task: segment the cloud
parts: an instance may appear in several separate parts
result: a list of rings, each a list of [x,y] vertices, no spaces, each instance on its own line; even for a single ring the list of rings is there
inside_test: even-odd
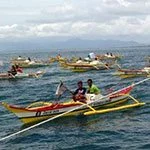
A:
[[[80,1],[78,0],[52,1],[50,4],[50,1],[46,0],[42,3],[42,0],[37,1],[35,0],[27,1],[24,6],[21,2],[17,0],[18,5],[10,4],[10,10],[6,8],[5,4],[0,7],[5,9],[0,9],[1,15],[7,16],[6,19],[2,18],[3,24],[0,25],[0,38],[15,37],[30,37],[59,36],[63,36],[89,38],[107,38],[111,37],[115,38],[119,37],[124,38],[131,37],[136,39],[136,36],[146,37],[146,41],[149,33],[150,19],[149,8],[150,10],[150,2],[147,0],[85,0]],[[140,41],[145,40],[143,39],[139,39]]]
[[[89,38],[92,34],[92,38],[97,37],[106,36],[110,36],[115,35],[115,36],[119,35],[138,34],[138,35],[143,34],[148,34],[150,33],[149,29],[150,21],[150,17],[148,17],[144,20],[136,19],[138,18],[128,17],[120,17],[120,19],[114,20],[108,23],[90,22],[79,21],[77,22],[64,22],[58,23],[40,24],[27,26],[25,25],[19,25],[15,24],[10,26],[1,26],[0,29],[0,36],[1,38],[13,36],[16,37],[25,37],[34,36],[38,37],[51,36],[75,36],[84,37],[89,36]]]

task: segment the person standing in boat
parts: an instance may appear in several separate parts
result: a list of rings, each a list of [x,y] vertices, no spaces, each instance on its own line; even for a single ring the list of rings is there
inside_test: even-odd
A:
[[[88,79],[87,81],[88,87],[89,85],[87,93],[92,94],[96,94],[94,95],[100,94],[100,89],[95,85],[93,83],[92,79]]]
[[[73,94],[73,99],[76,103],[76,101],[84,102],[85,104],[86,99],[85,95],[86,91],[86,89],[87,88],[83,87],[83,83],[84,82],[80,81],[77,83],[78,87]]]

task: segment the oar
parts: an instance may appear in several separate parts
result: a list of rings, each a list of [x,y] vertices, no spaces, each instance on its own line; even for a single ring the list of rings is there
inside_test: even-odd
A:
[[[117,63],[117,59],[114,64],[115,65],[120,69],[121,69],[121,66]]]
[[[100,68],[95,65],[93,65],[94,68],[98,70],[100,70]],[[103,63],[102,64],[108,69],[110,69],[108,66]]]
[[[98,67],[94,65],[93,68],[96,68],[94,69],[99,70],[99,68]]]
[[[105,64],[104,65],[109,71],[110,68]]]
[[[41,125],[55,119],[63,116],[64,115],[69,113],[73,111],[81,108],[85,106],[87,106],[87,104],[89,105],[93,103],[94,102],[89,102],[89,103],[81,105],[78,107],[76,107],[72,109],[68,110],[68,111],[61,114],[57,115],[53,117],[43,121],[32,126],[31,126],[19,131],[4,137],[0,139],[0,141],[2,141],[17,135],[29,130]],[[95,102],[103,99],[104,98],[108,97],[121,91],[131,86],[131,85],[129,86],[126,87],[111,93],[107,95],[103,96],[99,99],[94,101]],[[132,84],[132,86],[134,86],[142,83],[150,79],[150,78],[147,78],[134,84]]]

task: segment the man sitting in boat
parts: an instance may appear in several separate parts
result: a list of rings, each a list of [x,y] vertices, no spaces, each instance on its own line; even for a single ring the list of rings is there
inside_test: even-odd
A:
[[[19,55],[17,59],[20,60],[23,58],[20,56]]]
[[[86,96],[87,102],[88,103],[90,101],[94,101],[102,98],[102,95],[100,93],[100,89],[95,85],[93,83],[92,79],[88,79],[87,82],[89,87],[88,88]]]
[[[9,72],[8,70],[8,75],[10,76],[14,76],[18,73],[17,72],[16,68],[13,64],[11,68]]]
[[[78,64],[83,63],[82,58],[80,56],[79,59],[75,62]]]
[[[111,53],[107,53],[103,56],[110,58],[116,58],[114,57],[116,56]]]
[[[95,85],[93,83],[92,79],[88,79],[87,81],[89,88],[88,86],[88,90],[87,93],[91,94],[95,94],[96,95],[100,94],[100,89]]]
[[[86,91],[86,88],[83,87],[83,82],[81,81],[78,82],[78,87],[74,93],[73,94],[73,99],[76,103],[76,101],[84,102],[85,104],[86,99],[85,95]]]
[[[94,60],[89,63],[92,65],[99,65],[100,63],[100,62],[96,57]]]
[[[58,60],[62,59],[61,53],[60,55],[59,53],[56,57],[57,61]]]

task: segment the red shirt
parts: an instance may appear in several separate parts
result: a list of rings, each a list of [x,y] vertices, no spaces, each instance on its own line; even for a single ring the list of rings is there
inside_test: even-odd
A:
[[[18,71],[16,72],[23,73],[23,69],[19,67],[20,68],[15,69]]]

